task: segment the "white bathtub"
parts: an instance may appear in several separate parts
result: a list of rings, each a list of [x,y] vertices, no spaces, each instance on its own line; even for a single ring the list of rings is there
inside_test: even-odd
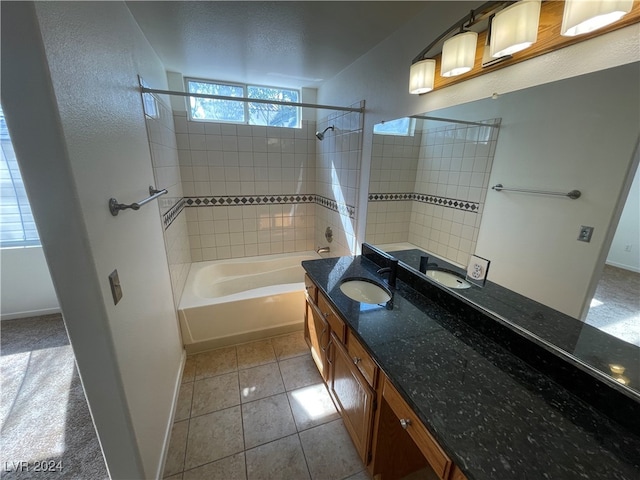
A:
[[[297,252],[295,253],[259,256],[217,261],[198,262],[191,264],[178,309],[181,331],[187,354],[282,334],[302,329],[304,318],[304,270],[301,266],[301,261],[321,258],[316,252]]]

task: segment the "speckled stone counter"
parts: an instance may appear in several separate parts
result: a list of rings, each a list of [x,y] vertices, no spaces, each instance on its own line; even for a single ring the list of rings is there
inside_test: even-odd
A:
[[[640,436],[623,427],[473,327],[461,317],[461,310],[452,310],[412,288],[400,279],[394,294],[393,310],[352,301],[340,291],[339,284],[344,278],[361,277],[380,282],[380,276],[375,273],[379,266],[362,256],[306,261],[301,263],[311,278],[328,298],[375,360],[452,459],[470,480],[520,479],[525,480],[619,479],[636,480],[640,479]]]
[[[454,290],[453,294],[485,310],[494,318],[515,329],[529,333],[532,341],[545,342],[562,351],[570,354],[564,358],[581,369],[587,366],[597,370],[608,377],[603,380],[627,395],[628,391],[612,378],[611,365],[623,366],[625,380],[637,390],[640,389],[640,348],[617,338],[589,325],[494,283],[487,281],[483,288],[474,286],[468,289]],[[420,257],[426,253],[417,249],[393,251],[387,252],[415,270],[419,269]],[[440,266],[457,272],[464,276],[465,271],[441,259],[433,257],[428,261],[436,263]]]

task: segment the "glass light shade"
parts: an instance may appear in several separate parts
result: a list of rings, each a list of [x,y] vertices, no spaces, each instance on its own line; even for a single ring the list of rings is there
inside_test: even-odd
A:
[[[516,53],[531,46],[537,39],[539,21],[541,4],[541,0],[522,0],[498,12],[493,19],[491,28],[490,49],[491,58],[496,58]]]
[[[460,75],[469,71],[474,67],[478,34],[470,31],[468,32],[460,33],[452,37],[443,43],[441,62],[441,76],[446,77],[450,77]]]
[[[426,93],[432,90],[434,86],[435,68],[436,61],[432,59],[426,59],[411,65],[410,73],[410,81],[409,92],[412,94],[419,94]]]
[[[575,36],[588,33],[610,24],[618,20],[630,11],[633,5],[633,0],[566,0],[564,8],[561,30],[561,35],[566,36]]]

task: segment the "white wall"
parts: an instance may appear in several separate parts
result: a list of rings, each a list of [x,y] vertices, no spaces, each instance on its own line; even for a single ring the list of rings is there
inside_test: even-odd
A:
[[[59,305],[43,252],[42,247],[28,247],[24,248],[7,248],[0,250],[0,320],[10,319],[50,314],[60,312]]]
[[[423,15],[418,16],[323,86],[318,93],[319,103],[348,104],[356,99],[364,99],[367,103],[365,122],[361,185],[368,185],[373,125],[382,121],[418,113],[427,112],[484,98],[489,98],[494,91],[501,94],[640,60],[640,33],[636,26],[627,27],[552,53],[421,96],[412,96],[407,93],[409,67],[414,56],[441,32],[435,24],[434,17],[441,24],[453,23],[468,12],[470,6],[461,2],[438,2],[430,5]],[[581,276],[578,285],[562,286],[567,293],[559,300],[557,291],[547,291],[542,295],[528,295],[574,316],[580,315],[592,287],[595,267],[603,242],[601,235],[608,229],[600,213],[596,219],[589,215],[578,217],[578,225],[595,223],[598,234],[592,243],[576,246],[576,242],[571,242],[571,249],[585,247],[594,252],[590,265],[579,264],[578,271]],[[582,206],[604,199],[607,204],[602,210],[612,210],[611,205],[617,201],[623,184],[619,165],[603,173],[607,180],[599,183],[591,181],[570,188],[583,188],[590,195],[583,201]],[[540,257],[539,250],[534,250],[534,254],[520,255],[518,259],[519,265],[510,267],[517,272],[540,271],[537,263]],[[530,228],[519,235],[510,227],[509,240],[519,245],[520,252],[537,243],[528,235]],[[528,221],[542,222],[541,230],[556,233],[557,221],[546,222],[545,217],[535,216]],[[561,278],[567,274],[567,269],[558,267],[544,272],[543,278]],[[367,190],[363,187],[360,191],[360,218],[364,218]],[[547,121],[541,128],[546,132],[552,127],[563,128],[567,125]],[[359,222],[359,242],[364,238],[364,222]],[[502,127],[498,142],[498,147],[508,132]],[[572,164],[566,166],[562,178],[569,176]],[[490,276],[495,281],[496,270],[492,264]],[[616,87],[601,85],[601,92]],[[545,180],[541,185],[553,186],[557,184]],[[485,210],[486,217],[491,208],[488,201]],[[561,157],[557,162],[561,170],[563,165]],[[498,279],[511,288],[511,282]],[[573,225],[576,219],[565,223]],[[500,256],[488,257],[494,261]],[[541,279],[536,272],[536,281]],[[485,118],[493,115],[481,115]]]
[[[640,272],[640,168],[637,168],[633,182],[627,198],[626,202],[607,257],[606,263],[618,267],[637,272]],[[630,246],[629,252],[625,249]]]
[[[467,119],[476,115],[501,116],[502,121],[489,185],[500,183],[507,186],[565,192],[574,189],[582,190],[582,195],[577,201],[559,197],[516,194],[489,190],[476,250],[477,254],[492,261],[489,275],[491,280],[579,319],[594,271],[598,270],[599,253],[606,248],[607,235],[635,148],[640,122],[640,89],[640,67],[635,63],[506,94],[496,100],[488,99],[437,111],[436,115]],[[595,227],[591,243],[577,242],[580,225]]]
[[[158,208],[153,205],[111,216],[106,203],[112,196],[125,203],[143,199],[154,179],[137,79],[138,73],[152,85],[167,86],[164,68],[142,34],[123,2],[37,2],[2,2],[2,101],[23,172],[23,176],[64,316],[91,411],[112,478],[156,478],[160,475],[183,353],[176,318]],[[107,277],[114,269],[118,269],[124,296],[119,304],[114,306]]]

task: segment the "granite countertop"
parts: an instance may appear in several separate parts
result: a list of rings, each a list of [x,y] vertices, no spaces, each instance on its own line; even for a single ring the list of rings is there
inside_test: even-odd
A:
[[[625,394],[640,399],[640,348],[617,338],[576,319],[492,282],[488,280],[483,288],[474,286],[468,289],[455,290],[454,294],[488,311],[495,318],[526,333],[532,333],[534,341],[540,340],[552,345],[557,354],[558,349],[569,354],[564,357],[578,368],[594,368],[609,378],[603,379]],[[417,270],[420,262],[420,257],[426,253],[418,249],[387,252],[407,265]],[[628,382],[638,393],[634,394],[613,379],[610,365],[620,365],[625,367],[624,376]],[[429,261],[464,275],[464,270],[437,257],[430,257]]]
[[[638,480],[640,476],[640,437],[612,420],[475,329],[453,312],[399,280],[394,295],[394,310],[353,301],[340,291],[339,284],[346,277],[362,277],[381,282],[381,277],[375,273],[379,266],[362,256],[303,261],[303,267],[341,315],[384,372],[452,459],[470,480],[523,479],[615,479]]]

